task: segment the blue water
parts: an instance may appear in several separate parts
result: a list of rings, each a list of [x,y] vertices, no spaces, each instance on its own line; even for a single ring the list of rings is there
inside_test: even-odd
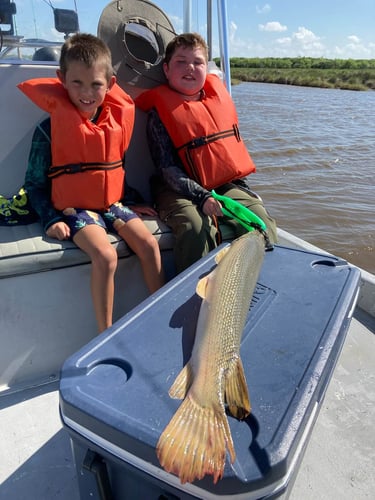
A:
[[[375,189],[374,185],[375,167],[375,91],[362,92],[255,83],[242,83],[233,87],[232,94],[238,110],[241,133],[257,166],[257,173],[250,177],[252,187],[261,195],[268,209],[277,220],[279,226],[306,240],[375,274]]]

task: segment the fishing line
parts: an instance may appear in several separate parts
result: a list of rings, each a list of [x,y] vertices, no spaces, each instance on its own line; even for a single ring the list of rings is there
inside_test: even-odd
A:
[[[54,9],[54,8],[52,4],[51,0],[42,0],[43,2],[50,6],[53,11]]]
[[[35,38],[39,38],[38,35],[37,25],[36,21],[35,12],[34,4],[34,0],[32,0],[31,3],[32,12],[34,28],[35,36]]]
[[[198,8],[199,10],[198,2],[196,2],[196,31],[199,32],[199,15]]]

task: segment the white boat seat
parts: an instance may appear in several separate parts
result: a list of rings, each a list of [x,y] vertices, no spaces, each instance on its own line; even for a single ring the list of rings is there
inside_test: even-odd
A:
[[[17,226],[0,226],[0,278],[16,276],[85,264],[90,262],[90,258],[73,243],[69,241],[59,241],[43,235],[41,227],[39,223]],[[174,238],[169,228],[157,218],[148,217],[144,219],[147,226],[156,237],[162,251],[172,249]],[[110,241],[116,247],[119,258],[124,258],[133,254],[124,242],[114,234],[109,234]]]
[[[85,264],[90,262],[90,258],[71,241],[59,241],[42,234],[41,224],[37,223],[14,226],[0,226],[0,278],[10,277]],[[155,217],[144,217],[144,222],[157,239],[161,251],[172,250],[174,245],[174,237],[169,227]],[[119,259],[131,256],[132,252],[122,239],[113,234],[108,235],[112,244],[116,247]],[[222,239],[227,241],[233,237],[230,227],[226,225],[221,225]]]

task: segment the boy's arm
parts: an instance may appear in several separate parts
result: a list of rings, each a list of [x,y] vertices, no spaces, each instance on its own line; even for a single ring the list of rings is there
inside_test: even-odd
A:
[[[147,136],[151,155],[155,165],[159,173],[168,184],[172,190],[190,199],[199,206],[202,207],[207,198],[211,196],[210,192],[201,186],[187,175],[182,166],[169,135],[155,110],[154,109],[149,112],[147,126]]]
[[[54,223],[63,220],[62,216],[53,206],[51,200],[51,184],[47,174],[51,163],[50,130],[50,120],[49,118],[36,127],[32,140],[27,169],[25,177],[25,188],[32,206],[40,218],[43,227],[45,231]]]

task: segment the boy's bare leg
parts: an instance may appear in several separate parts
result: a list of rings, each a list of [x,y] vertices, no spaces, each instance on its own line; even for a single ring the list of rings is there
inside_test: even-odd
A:
[[[97,225],[88,225],[77,232],[73,239],[74,243],[86,253],[88,254],[92,262],[91,277],[91,291],[99,332],[103,331],[107,328],[112,325],[113,317],[114,289],[114,276],[117,265],[117,255],[116,251],[109,242],[106,232],[103,228]]]
[[[150,293],[157,291],[164,283],[164,274],[162,266],[161,257],[158,243],[156,239],[150,232],[141,219],[135,218],[118,226],[118,234],[129,246],[133,250],[140,260],[141,265],[145,281]],[[115,222],[114,227],[117,227]]]

